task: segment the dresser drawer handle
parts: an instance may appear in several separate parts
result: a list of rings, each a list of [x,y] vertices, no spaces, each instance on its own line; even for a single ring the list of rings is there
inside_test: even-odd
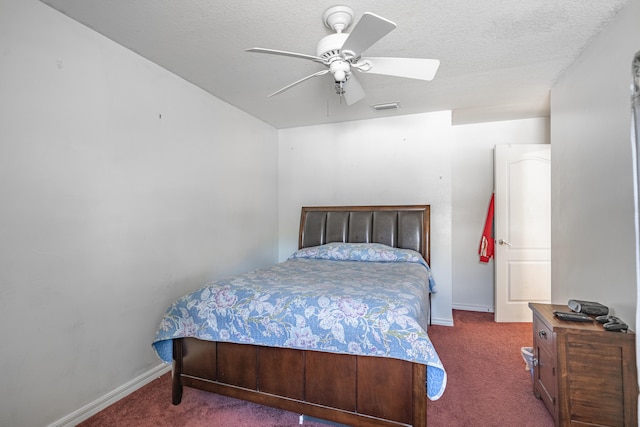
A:
[[[546,331],[541,330],[538,334],[540,338],[545,338],[546,340],[547,335]]]

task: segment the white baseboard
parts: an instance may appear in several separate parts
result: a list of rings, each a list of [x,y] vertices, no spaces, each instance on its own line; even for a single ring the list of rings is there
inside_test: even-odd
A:
[[[469,311],[482,312],[487,312],[494,313],[494,307],[481,306],[477,305],[457,304],[452,304],[452,309],[457,310]],[[431,324],[441,326],[454,326],[453,318],[445,318],[433,317],[431,320]]]
[[[430,320],[432,325],[445,326],[453,326],[453,320],[451,319],[434,317]]]
[[[493,313],[494,311],[494,307],[481,306],[477,305],[459,304],[452,304],[452,308],[458,310],[470,311],[485,312],[489,312]]]
[[[66,416],[51,424],[47,427],[72,427],[89,418],[109,406],[171,370],[171,365],[162,363],[112,391]]]

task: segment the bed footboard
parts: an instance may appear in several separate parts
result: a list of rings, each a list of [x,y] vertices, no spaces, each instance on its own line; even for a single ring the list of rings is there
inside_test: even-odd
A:
[[[364,356],[345,355],[292,349],[265,347],[251,345],[203,341],[192,338],[174,339],[173,404],[180,404],[183,385],[286,410],[353,426],[407,426],[426,427],[426,366],[402,360]]]

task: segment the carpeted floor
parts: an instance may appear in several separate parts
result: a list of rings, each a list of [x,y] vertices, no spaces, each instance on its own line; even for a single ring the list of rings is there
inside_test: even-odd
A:
[[[534,397],[530,372],[525,370],[525,363],[521,355],[520,347],[530,347],[532,343],[532,323],[494,323],[493,314],[455,310],[453,314],[455,327],[431,326],[428,333],[447,371],[448,383],[444,395],[437,401],[428,401],[428,426],[518,426],[545,427],[554,425],[553,419],[542,402]]]
[[[447,390],[438,401],[428,401],[427,420],[429,426],[522,426],[541,427],[554,426],[553,420],[541,401],[533,396],[530,373],[525,370],[525,364],[520,354],[520,348],[532,344],[531,323],[494,323],[493,314],[455,310],[454,315],[454,327],[430,326],[429,333],[448,374]],[[170,374],[166,374],[80,424],[81,427],[134,427],[215,426],[252,427],[291,427],[299,425],[299,415],[185,387],[182,403],[177,406],[171,405],[171,385]],[[305,420],[304,425],[311,427],[328,427],[324,422]]]
[[[292,413],[223,396],[185,387],[181,405],[171,405],[171,374],[166,374],[119,401],[79,425],[83,427],[174,427],[178,426],[201,427],[207,426],[234,427],[280,427],[299,426],[299,415]],[[317,424],[304,422],[304,426],[319,427],[327,427],[326,424]]]

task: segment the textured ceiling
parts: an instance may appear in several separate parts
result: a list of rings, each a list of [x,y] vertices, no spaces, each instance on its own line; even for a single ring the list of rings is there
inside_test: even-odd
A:
[[[341,3],[334,1],[260,0],[41,0],[47,4],[225,101],[278,128],[282,128],[444,110],[454,110],[454,123],[547,116],[549,89],[558,77],[625,4],[627,0],[484,0],[454,0],[445,2],[432,0],[351,0]],[[324,11],[335,4],[345,4],[355,11],[355,23],[364,12],[371,12],[395,22],[399,26],[362,55],[439,59],[441,64],[435,79],[429,82],[370,74],[356,74],[367,96],[349,107],[335,94],[331,78],[327,75],[311,79],[271,98],[267,95],[299,79],[322,69],[323,65],[301,59],[244,52],[249,47],[262,47],[315,55],[317,41],[331,32],[322,21]],[[379,112],[372,109],[371,104],[400,102],[399,110]]]

